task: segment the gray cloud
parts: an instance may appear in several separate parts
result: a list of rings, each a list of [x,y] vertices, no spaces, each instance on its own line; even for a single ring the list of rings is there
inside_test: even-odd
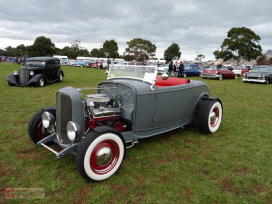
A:
[[[0,22],[0,49],[10,45],[14,47],[20,44],[31,45],[37,37],[42,36],[48,37],[60,48],[67,46],[76,39],[81,41],[81,45],[90,51],[94,48],[100,48],[105,41],[113,39],[118,43],[120,55],[126,47],[126,43],[134,38],[142,38],[150,41],[157,46],[157,57],[163,57],[164,50],[168,48],[172,43],[176,43],[180,46],[182,54],[181,58],[190,60],[196,57],[197,53],[205,54],[206,59],[213,59],[213,51],[219,48],[230,29],[234,27],[246,27],[251,29],[262,38],[260,42],[264,52],[271,48],[271,42],[272,26],[271,19],[272,15],[270,10],[272,5],[272,1],[268,0],[259,1],[253,0],[226,0],[222,1],[214,0],[185,0],[181,1],[175,0],[162,0],[158,1],[154,0],[118,0],[114,1],[108,0],[60,0],[56,1],[50,0],[45,1],[37,0],[27,0],[23,2],[19,0],[10,0],[1,5]]]

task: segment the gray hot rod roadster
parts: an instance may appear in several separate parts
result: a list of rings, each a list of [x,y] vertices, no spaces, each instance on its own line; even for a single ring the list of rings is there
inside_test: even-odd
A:
[[[113,66],[109,69],[107,80],[102,82],[96,87],[78,89],[71,87],[66,87],[59,90],[56,94],[56,107],[44,107],[31,118],[28,127],[28,133],[33,142],[48,149],[55,154],[57,158],[61,158],[70,153],[75,155],[76,168],[83,178],[89,181],[93,180],[98,181],[105,180],[114,174],[120,166],[125,156],[127,148],[131,147],[141,139],[153,136],[179,128],[189,124],[196,118],[198,124],[199,130],[203,133],[207,134],[216,132],[220,125],[223,113],[222,103],[219,98],[211,97],[207,85],[203,82],[194,80],[175,78],[169,78],[165,74],[157,78],[157,71],[155,66],[128,66],[123,69],[118,69]],[[97,89],[96,93],[87,95],[86,99],[82,99],[82,90]],[[51,143],[55,143],[62,147],[62,151],[58,152],[50,147]]]

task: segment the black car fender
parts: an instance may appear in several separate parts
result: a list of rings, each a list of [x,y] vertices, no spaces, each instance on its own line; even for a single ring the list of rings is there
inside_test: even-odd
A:
[[[28,81],[27,85],[31,83],[35,83],[39,81],[40,77],[43,77],[47,83],[48,81],[48,79],[42,74],[38,74],[34,76],[29,80],[29,83]]]
[[[13,83],[18,84],[18,82],[19,76],[12,73],[8,75],[6,79],[8,82],[12,82]]]
[[[44,107],[42,108],[41,109],[41,110],[46,111],[50,111],[55,110],[56,112],[56,108],[54,107]]]
[[[58,71],[58,76],[59,78],[60,74],[64,75],[62,76],[65,77],[64,73],[60,68]]]

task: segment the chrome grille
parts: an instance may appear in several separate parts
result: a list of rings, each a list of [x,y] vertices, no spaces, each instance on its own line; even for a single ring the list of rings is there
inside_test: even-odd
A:
[[[261,79],[261,77],[253,76],[248,76],[248,79],[255,79],[256,80]]]
[[[57,129],[57,133],[59,141],[64,144],[72,144],[71,140],[68,139],[66,128],[67,123],[72,120],[72,102],[70,97],[69,96],[62,93],[58,93],[57,98],[57,117],[56,121]]]
[[[23,85],[27,84],[29,81],[29,70],[24,69],[20,69],[19,76],[19,83]]]

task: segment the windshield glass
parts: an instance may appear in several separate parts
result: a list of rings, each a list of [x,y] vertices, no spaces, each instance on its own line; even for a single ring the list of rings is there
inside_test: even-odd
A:
[[[214,66],[210,66],[209,69],[213,70],[217,70],[217,66],[213,65]]]
[[[131,78],[139,80],[148,82],[152,84],[155,83],[157,72],[156,66],[147,66],[127,65],[120,65],[116,64],[118,65],[112,65],[109,70],[108,73],[108,79],[115,78]]]
[[[252,70],[252,72],[267,72],[272,71],[272,68],[270,67],[253,67]]]
[[[26,61],[25,64],[26,67],[38,67],[36,66],[40,67],[44,67],[45,66],[45,62],[43,61]]]

